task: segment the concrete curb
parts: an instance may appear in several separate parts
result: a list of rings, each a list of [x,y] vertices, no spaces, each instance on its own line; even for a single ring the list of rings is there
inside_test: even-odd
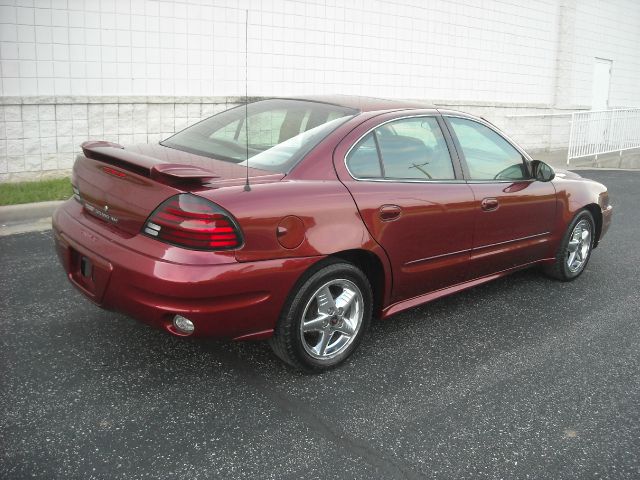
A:
[[[55,209],[65,201],[47,201],[45,202],[41,202],[4,206],[0,206],[0,225],[5,225],[11,223],[16,223],[31,222],[35,220],[44,218],[51,217]]]

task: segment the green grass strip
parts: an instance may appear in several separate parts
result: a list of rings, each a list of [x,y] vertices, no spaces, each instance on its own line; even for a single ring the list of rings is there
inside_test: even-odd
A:
[[[69,178],[62,178],[58,179],[51,179],[32,182],[6,183],[0,184],[0,205],[10,205],[35,202],[55,200],[63,200],[69,198],[72,194],[72,188]]]

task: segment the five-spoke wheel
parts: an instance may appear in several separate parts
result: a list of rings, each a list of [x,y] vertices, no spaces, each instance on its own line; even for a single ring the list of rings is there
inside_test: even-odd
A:
[[[589,260],[595,236],[595,223],[592,214],[587,210],[582,210],[577,214],[569,225],[558,250],[555,258],[555,262],[546,266],[545,270],[550,276],[563,281],[569,281],[578,277],[584,270]]]
[[[358,345],[370,321],[372,310],[372,292],[370,284],[364,273],[354,265],[342,262],[333,262],[313,272],[292,292],[291,297],[283,312],[271,341],[272,348],[278,356],[294,367],[309,371],[322,371],[336,366],[348,358]]]
[[[566,251],[567,259],[567,267],[572,272],[577,272],[582,269],[588,257],[591,248],[592,226],[587,219],[582,219],[574,227],[569,240]]]
[[[307,303],[300,324],[300,331],[303,347],[312,357],[320,359],[330,358],[345,350],[356,336],[362,323],[363,311],[363,296],[358,287],[351,281],[344,279],[335,279],[327,282],[318,289]]]

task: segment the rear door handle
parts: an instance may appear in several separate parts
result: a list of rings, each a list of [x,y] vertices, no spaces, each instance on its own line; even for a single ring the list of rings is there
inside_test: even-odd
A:
[[[497,198],[489,197],[482,199],[481,206],[481,208],[485,211],[492,211],[497,209],[499,205]]]
[[[400,217],[402,210],[398,205],[384,205],[379,208],[379,218],[383,221],[387,222],[396,220]]]

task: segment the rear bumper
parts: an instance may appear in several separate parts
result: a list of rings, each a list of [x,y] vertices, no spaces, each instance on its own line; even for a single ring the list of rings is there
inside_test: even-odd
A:
[[[57,253],[71,283],[96,304],[107,309],[121,312],[179,336],[172,324],[173,315],[179,314],[190,319],[195,325],[194,336],[202,336],[241,339],[257,339],[271,336],[289,292],[303,272],[322,257],[291,258],[241,263],[237,262],[233,256],[202,252],[193,252],[164,244],[141,235],[125,238],[110,230],[108,226],[85,215],[78,203],[71,199],[55,211],[53,218],[53,230]],[[90,261],[92,267],[90,275],[82,275],[81,261]],[[159,255],[158,248],[165,252]]]

